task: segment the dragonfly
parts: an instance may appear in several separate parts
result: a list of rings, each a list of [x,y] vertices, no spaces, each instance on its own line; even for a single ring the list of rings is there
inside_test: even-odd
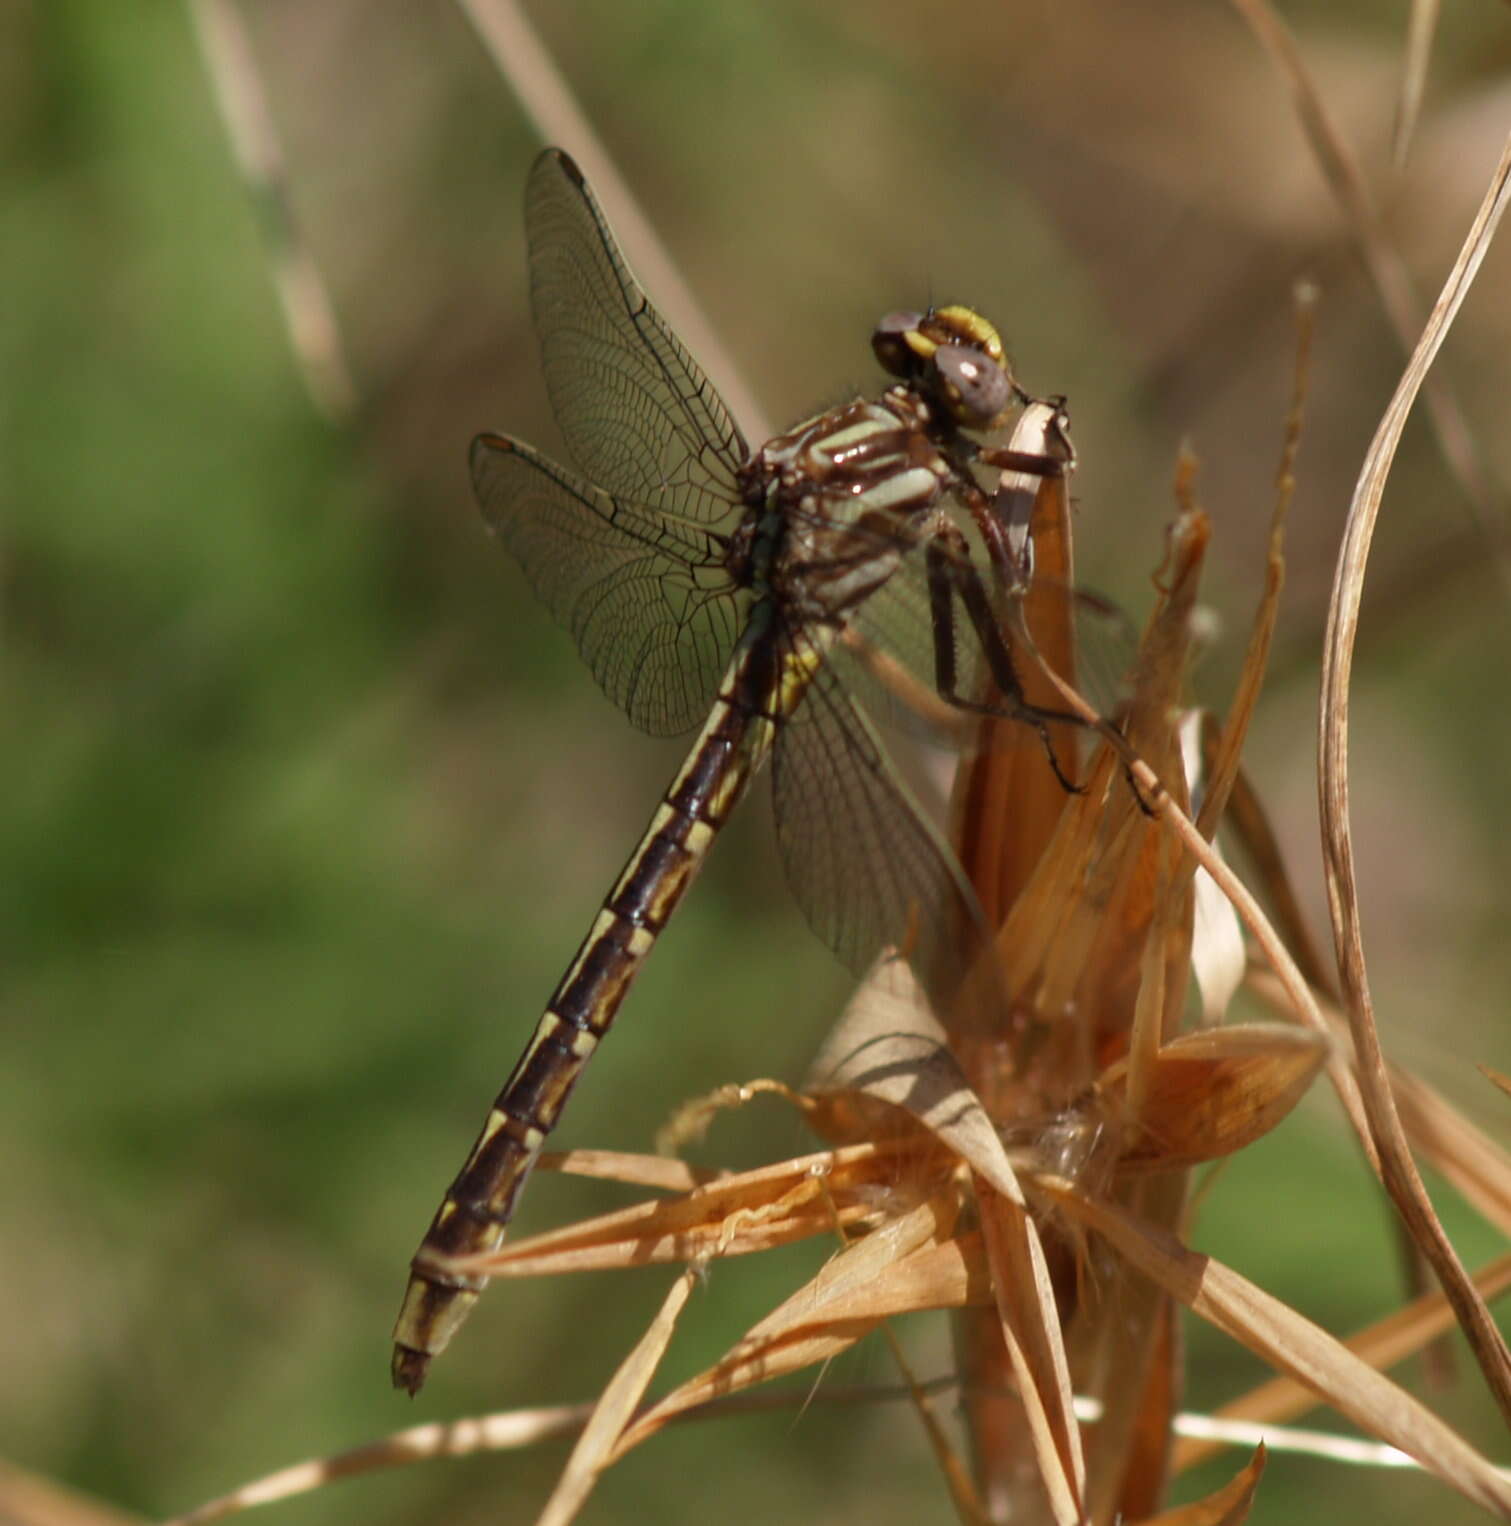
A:
[[[581,476],[505,434],[478,435],[469,462],[482,516],[575,643],[599,685],[638,728],[662,736],[701,729],[538,1023],[416,1253],[394,1337],[393,1383],[415,1394],[487,1283],[455,1263],[499,1247],[531,1168],[638,973],[752,778],[770,760],[777,835],[791,888],[816,933],[859,973],[885,949],[900,950],[939,987],[980,915],[954,854],[887,761],[866,701],[887,706],[892,696],[877,676],[876,653],[898,654],[954,712],[1007,715],[1039,730],[1050,764],[1068,790],[1047,727],[1079,717],[1027,702],[998,613],[1025,570],[978,472],[998,468],[1004,481],[1065,474],[1075,462],[1062,402],[1036,403],[1016,382],[994,327],[958,305],[887,315],[872,334],[873,354],[892,380],[881,393],[827,410],[752,451],[716,391],[634,278],[579,168],[564,151],[547,149],[528,175],[525,212],[534,317],[551,403]],[[1025,452],[975,439],[1031,405],[1044,413],[1043,447]]]

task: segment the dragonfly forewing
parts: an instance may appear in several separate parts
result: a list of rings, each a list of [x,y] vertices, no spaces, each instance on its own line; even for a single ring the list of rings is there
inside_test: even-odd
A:
[[[525,209],[534,320],[553,409],[574,460],[593,481],[610,492],[710,524],[726,519],[738,499],[737,476],[750,451],[719,395],[632,276],[576,163],[558,150],[546,150],[535,163],[527,185]]]
[[[518,561],[537,595],[572,635],[587,666],[607,695],[641,729],[655,735],[680,735],[699,723],[705,716],[746,619],[749,601],[723,568],[724,540],[703,526],[647,505],[629,502],[571,474],[529,446],[502,436],[482,435],[472,444],[471,465],[475,492],[487,524]]]

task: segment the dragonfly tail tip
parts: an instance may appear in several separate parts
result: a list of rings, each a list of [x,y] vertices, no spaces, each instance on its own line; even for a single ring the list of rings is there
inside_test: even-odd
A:
[[[432,1354],[402,1345],[395,1345],[391,1368],[392,1379],[394,1387],[405,1391],[412,1397],[416,1396],[426,1380]]]

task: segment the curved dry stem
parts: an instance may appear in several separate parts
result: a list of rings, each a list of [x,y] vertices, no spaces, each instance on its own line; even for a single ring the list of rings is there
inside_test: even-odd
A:
[[[1410,409],[1487,250],[1511,189],[1511,141],[1509,137],[1481,208],[1368,451],[1349,511],[1331,597],[1322,678],[1319,760],[1319,786],[1327,894],[1346,1009],[1357,1055],[1357,1070],[1384,1182],[1413,1236],[1433,1266],[1463,1326],[1503,1414],[1511,1421],[1511,1355],[1434,1213],[1401,1126],[1375,1024],[1363,948],[1349,813],[1348,712],[1351,671],[1367,560],[1384,488]]]

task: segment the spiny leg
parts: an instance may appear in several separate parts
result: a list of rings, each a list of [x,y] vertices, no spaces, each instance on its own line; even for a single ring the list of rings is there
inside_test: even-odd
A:
[[[926,558],[935,658],[935,678],[940,697],[952,706],[973,713],[1013,720],[1031,726],[1038,734],[1055,777],[1068,793],[1081,793],[1081,787],[1067,777],[1054,750],[1048,727],[1049,722],[1062,722],[1084,729],[1092,724],[1076,713],[1032,704],[1026,698],[1010,652],[995,619],[989,598],[968,558],[968,549],[957,529],[945,528],[927,545]],[[959,693],[955,641],[954,597],[958,594],[987,661],[994,682],[1006,703],[994,704],[975,700]]]

